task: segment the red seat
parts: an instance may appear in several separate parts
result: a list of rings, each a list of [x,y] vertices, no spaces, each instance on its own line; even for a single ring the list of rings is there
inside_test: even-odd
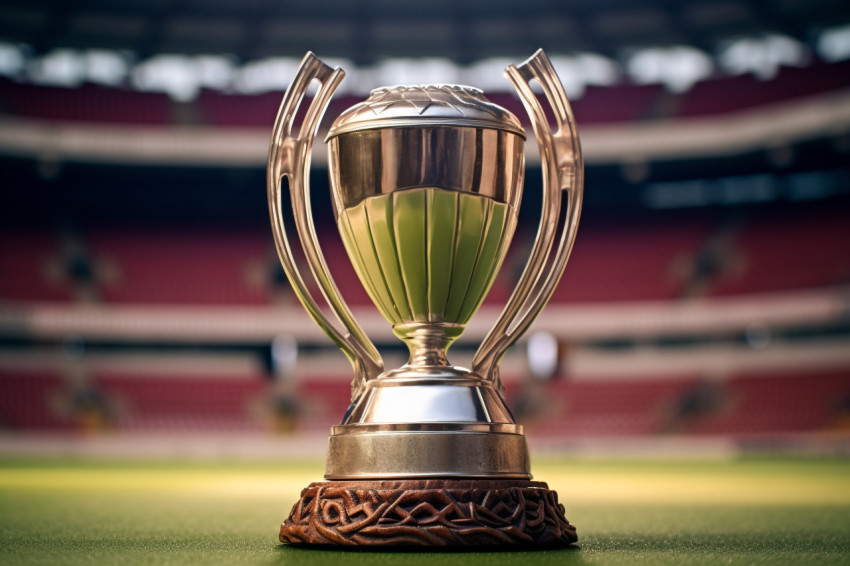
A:
[[[107,302],[206,304],[262,304],[268,301],[268,281],[270,277],[265,273],[271,267],[270,243],[267,235],[256,232],[213,232],[201,233],[156,231],[152,232],[101,232],[92,234],[89,238],[92,250],[98,258],[113,265],[117,271],[115,280],[104,284],[102,295]]]
[[[69,301],[72,297],[72,290],[63,272],[63,267],[59,238],[41,233],[20,232],[0,235],[0,300],[45,301]]]
[[[850,224],[841,209],[814,214],[778,213],[751,218],[739,231],[734,241],[735,254],[740,254],[740,268],[719,275],[710,289],[710,295],[723,295],[790,290],[845,283],[850,281],[850,256],[847,252],[846,242],[850,242]]]
[[[163,125],[171,123],[171,102],[166,94],[141,92],[118,88],[87,84],[77,88],[62,88],[31,85],[1,79],[0,91],[8,113],[31,118],[51,120],[127,124]]]
[[[268,385],[260,375],[235,375],[231,377],[215,377],[159,374],[155,375],[109,372],[96,374],[96,382],[99,388],[122,408],[118,425],[125,429],[144,430],[176,429],[193,430],[249,430],[262,428],[260,415],[251,415],[251,403],[260,404],[268,393]]]
[[[694,426],[689,432],[700,434],[750,434],[810,432],[826,428],[839,408],[838,403],[850,401],[850,370],[814,370],[813,371],[779,375],[744,373],[725,384],[730,403],[726,409],[706,418]]]
[[[59,400],[65,388],[64,382],[59,375],[44,371],[13,370],[3,369],[0,373],[0,428],[8,428],[18,430],[57,430],[65,428],[73,428],[73,423],[62,418],[52,406],[53,402]]]
[[[683,280],[675,274],[676,263],[695,254],[710,233],[709,222],[700,220],[668,219],[668,221],[655,223],[651,221],[589,225],[580,228],[576,243],[563,278],[551,300],[559,302],[581,302],[663,300],[675,298],[682,290]]]
[[[696,382],[696,376],[682,375],[655,380],[637,379],[628,377],[597,379],[588,378],[572,379],[544,384],[547,412],[541,415],[529,415],[525,417],[531,422],[523,422],[534,434],[566,437],[581,436],[632,435],[657,433],[664,423],[665,410],[680,394]],[[508,389],[508,397],[514,405],[522,395],[522,385],[514,381]]]
[[[793,99],[846,88],[850,85],[850,63],[843,62],[831,64],[819,64],[803,68],[782,68],[775,79],[764,81],[750,75],[714,79],[698,83],[680,98],[678,115],[684,117],[717,115],[780,102]]]

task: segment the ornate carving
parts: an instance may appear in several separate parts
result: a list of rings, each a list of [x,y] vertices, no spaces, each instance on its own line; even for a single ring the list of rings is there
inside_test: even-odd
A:
[[[545,483],[520,480],[394,480],[390,481],[337,481],[313,483],[304,490],[280,530],[280,542],[298,544],[388,546],[562,545],[577,542],[576,529],[565,519],[563,506],[558,503],[556,492],[549,490]]]

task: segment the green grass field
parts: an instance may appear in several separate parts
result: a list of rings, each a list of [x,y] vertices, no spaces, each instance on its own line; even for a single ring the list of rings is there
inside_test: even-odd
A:
[[[304,486],[322,477],[322,462],[238,463],[212,464],[0,459],[0,564],[282,564],[293,565],[336,564],[347,565],[456,564],[508,565],[593,564],[850,564],[850,460],[747,459],[734,461],[590,461],[539,459],[534,461],[535,476],[557,490],[571,520],[579,529],[580,542],[576,549],[474,553],[433,553],[306,550],[278,544],[277,529]]]

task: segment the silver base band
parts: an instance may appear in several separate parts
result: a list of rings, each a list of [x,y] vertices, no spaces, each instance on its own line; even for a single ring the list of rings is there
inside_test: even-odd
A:
[[[334,434],[330,438],[325,478],[329,480],[397,478],[430,478],[434,477],[453,478],[506,478],[531,479],[527,442],[525,436],[517,433],[451,430],[360,431],[357,425],[334,426]]]

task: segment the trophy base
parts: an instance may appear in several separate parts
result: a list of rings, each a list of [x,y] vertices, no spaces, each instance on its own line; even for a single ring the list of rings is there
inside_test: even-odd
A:
[[[305,488],[286,521],[281,526],[279,538],[281,542],[299,545],[381,547],[421,546],[430,547],[507,546],[547,547],[568,545],[577,541],[576,530],[565,517],[563,506],[558,503],[557,494],[544,483],[525,480],[457,479],[407,479],[401,480],[343,481],[315,482]]]

